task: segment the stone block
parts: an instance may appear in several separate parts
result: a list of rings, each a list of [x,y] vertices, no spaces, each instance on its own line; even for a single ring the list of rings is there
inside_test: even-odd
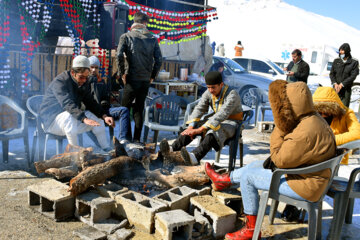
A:
[[[110,234],[114,232],[118,229],[125,226],[127,223],[127,219],[115,219],[112,217],[112,213],[115,208],[115,200],[108,198],[104,198],[97,194],[92,192],[88,192],[80,195],[76,197],[76,205],[75,216],[81,221],[99,230]]]
[[[212,190],[212,196],[216,198],[218,201],[234,210],[235,211],[239,214],[243,212],[242,201],[241,193],[239,190],[230,188],[223,191],[218,191]]]
[[[236,217],[236,212],[218,201],[213,197],[209,195],[203,196],[198,196],[190,198],[191,206],[191,212],[194,212],[197,208],[201,214],[207,218],[208,218],[213,228],[213,237],[218,238],[223,237],[227,233],[232,231],[235,225]]]
[[[160,239],[165,240],[170,240],[177,239],[188,240],[192,238],[193,225],[195,221],[194,217],[182,210],[178,209],[164,212],[157,213],[155,216],[155,236]]]
[[[204,187],[200,189],[196,190],[196,194],[199,196],[206,195],[210,195],[211,191],[211,187],[207,186]]]
[[[110,183],[100,186],[96,186],[96,190],[98,191],[101,196],[106,197],[113,199],[115,199],[116,194],[117,195],[128,191],[128,188],[121,186],[115,183]]]
[[[92,227],[88,226],[73,231],[73,234],[83,240],[105,240],[107,239],[107,235],[104,233]]]
[[[204,239],[211,238],[212,230],[212,226],[209,220],[201,214],[201,212],[197,209],[195,209],[194,212],[195,222],[193,227],[192,238],[193,239]]]
[[[180,209],[185,210],[183,211],[188,211],[190,201],[190,197],[195,196],[197,191],[193,189],[186,186],[182,186],[180,187],[176,187],[162,193],[152,198],[160,201],[166,204],[171,210]]]
[[[57,221],[61,221],[74,216],[75,204],[75,198],[71,196],[67,185],[58,181],[51,179],[52,180],[45,181],[41,183],[32,185],[28,187],[28,202],[31,207],[43,214]]]
[[[126,240],[130,239],[133,235],[133,234],[132,230],[123,228],[122,228],[118,230],[112,234],[107,236],[107,240]]]
[[[161,202],[143,195],[139,193],[132,191],[128,191],[128,192],[115,196],[116,206],[115,213],[120,216],[128,219],[129,223],[137,228],[144,231],[148,233],[154,233],[154,217],[156,213],[168,210],[168,206]]]
[[[258,121],[258,132],[265,133],[271,133],[273,130],[275,126],[274,122],[266,121]]]

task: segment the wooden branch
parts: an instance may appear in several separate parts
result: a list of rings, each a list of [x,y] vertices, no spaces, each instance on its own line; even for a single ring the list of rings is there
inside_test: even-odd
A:
[[[62,179],[68,177],[72,177],[76,176],[78,172],[78,168],[75,166],[67,166],[69,167],[59,168],[50,168],[46,170],[45,169],[45,173],[52,175],[58,179]]]
[[[92,185],[103,183],[106,179],[116,175],[116,174],[132,165],[136,162],[138,165],[138,161],[136,159],[125,156],[120,156],[122,157],[114,158],[107,162],[99,164],[89,167],[77,175],[77,176],[70,180],[70,186],[68,190],[71,192],[71,195],[76,196],[81,193],[85,191]]]

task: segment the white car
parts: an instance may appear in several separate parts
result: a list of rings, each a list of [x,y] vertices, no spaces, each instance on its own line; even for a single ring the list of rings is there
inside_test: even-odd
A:
[[[232,59],[239,64],[249,72],[255,74],[263,76],[271,79],[274,80],[280,79],[281,80],[286,80],[286,76],[283,70],[276,64],[268,59],[241,57],[237,57]]]

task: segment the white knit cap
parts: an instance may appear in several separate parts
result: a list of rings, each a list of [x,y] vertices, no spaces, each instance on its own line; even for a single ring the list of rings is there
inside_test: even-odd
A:
[[[92,56],[88,58],[90,62],[90,66],[94,66],[93,65],[100,67],[100,61],[99,60],[96,56]]]
[[[90,62],[88,58],[84,56],[80,55],[76,56],[73,60],[72,64],[72,68],[89,68],[90,70]]]

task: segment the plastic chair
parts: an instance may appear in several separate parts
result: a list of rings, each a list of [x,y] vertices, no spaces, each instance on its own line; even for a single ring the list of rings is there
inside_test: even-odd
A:
[[[183,129],[179,125],[179,117],[181,108],[182,98],[177,96],[164,95],[155,98],[149,102],[149,106],[146,107],[145,113],[144,126],[148,128],[144,130],[144,135],[143,142],[145,143],[147,140],[148,133],[148,129],[150,129],[154,131],[154,137],[153,141],[155,144],[155,150],[156,148],[157,140],[159,131],[164,131],[179,132]],[[152,117],[149,116],[152,112]]]
[[[31,160],[34,161],[36,152],[37,153],[36,157],[37,161],[41,159],[40,154],[40,147],[44,145],[44,151],[43,160],[46,160],[47,148],[47,144],[48,140],[52,139],[56,140],[56,154],[61,153],[62,149],[62,143],[66,138],[66,136],[62,136],[49,133],[45,131],[41,123],[38,112],[39,112],[40,108],[44,95],[35,95],[27,99],[26,105],[28,110],[32,113],[36,120],[36,128],[34,132],[33,139],[33,143],[31,151]],[[82,133],[78,135],[79,143],[82,147],[83,141]],[[38,151],[36,151],[36,146],[38,146]]]
[[[334,199],[333,218],[330,229],[329,238],[332,239],[340,239],[342,226],[344,222],[348,224],[352,224],[352,218],[355,198],[360,198],[360,181],[354,182],[356,181],[356,177],[360,172],[360,167],[352,171],[349,179],[342,178],[338,177],[334,177],[334,180],[327,193],[327,195]],[[360,147],[360,140],[357,140],[341,145],[340,148],[355,149]]]
[[[342,153],[331,159],[311,166],[293,169],[276,169],[273,173],[269,191],[263,191],[261,195],[257,219],[252,240],[257,240],[260,232],[267,204],[269,198],[273,199],[269,215],[269,224],[273,224],[279,201],[305,209],[309,213],[308,228],[308,240],[321,239],[321,227],[322,205],[322,201],[330,186],[334,177],[335,173],[339,167],[339,163],[347,151],[340,150]],[[313,202],[302,200],[297,200],[287,196],[282,195],[278,192],[281,176],[285,174],[304,174],[317,172],[326,169],[331,169],[331,175],[327,186],[318,201]]]
[[[29,151],[28,127],[28,125],[27,112],[23,109],[16,103],[11,99],[5,96],[0,95],[0,105],[4,104],[8,106],[13,110],[17,112],[21,117],[21,120],[19,128],[11,129],[5,129],[7,130],[0,131],[0,141],[2,142],[3,160],[4,163],[8,163],[9,144],[9,140],[20,138],[23,138],[25,148],[25,152],[28,163],[29,168],[30,167],[31,161]]]
[[[254,122],[256,127],[257,125],[257,124],[260,112],[261,112],[262,116],[261,121],[264,121],[265,111],[268,110],[272,111],[271,110],[270,104],[268,98],[268,91],[258,88],[253,88],[249,89],[249,91],[250,95],[254,98],[255,106],[255,118]]]

